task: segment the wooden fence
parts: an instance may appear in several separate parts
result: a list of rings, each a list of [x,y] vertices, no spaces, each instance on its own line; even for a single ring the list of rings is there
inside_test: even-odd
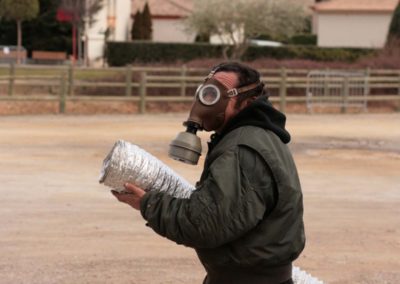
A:
[[[125,101],[138,103],[140,113],[146,113],[147,102],[189,102],[193,100],[193,89],[199,85],[207,74],[208,69],[190,68],[184,66],[176,68],[158,67],[142,67],[130,66],[119,68],[89,68],[69,66],[34,66],[9,64],[11,65],[0,65],[0,101],[58,101],[60,113],[65,113],[67,102],[86,101]],[[283,69],[263,69],[259,70],[268,89],[275,93],[270,98],[271,102],[279,103],[280,110],[285,112],[288,103],[303,103],[307,102],[306,90],[308,82],[307,74],[312,70],[300,69]],[[385,70],[367,69],[362,71],[366,73],[366,81],[368,85],[368,93],[362,97],[347,98],[350,100],[383,101],[396,102],[400,107],[400,70]],[[173,95],[150,95],[149,93],[152,89],[173,90]],[[39,95],[25,94],[34,88],[49,89],[51,94],[43,94],[43,90]],[[290,95],[290,90],[301,90],[302,95]],[[331,98],[315,97],[320,101],[333,99]],[[92,94],[85,94],[85,89],[92,89]],[[17,88],[25,89],[23,94],[17,91]],[[110,95],[112,89],[112,94],[117,90],[116,94]]]

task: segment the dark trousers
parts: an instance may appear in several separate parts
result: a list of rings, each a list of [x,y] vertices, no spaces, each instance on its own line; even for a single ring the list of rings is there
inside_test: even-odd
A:
[[[205,279],[204,280],[203,284],[294,284],[292,280],[292,263],[280,266],[272,267],[260,274],[261,273],[252,272],[248,270],[239,268],[224,270],[222,269],[218,271],[209,271]]]
[[[293,280],[292,279],[291,277],[290,279],[284,282],[278,283],[275,284],[294,284]],[[206,277],[203,282],[203,284],[207,284],[210,283],[207,278],[208,277]],[[247,283],[242,283],[245,284],[252,284],[249,282],[245,282]],[[228,283],[219,283],[222,284],[230,284]]]

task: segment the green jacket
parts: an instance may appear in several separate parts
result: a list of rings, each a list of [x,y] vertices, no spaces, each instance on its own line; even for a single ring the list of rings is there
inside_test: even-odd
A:
[[[296,168],[286,143],[291,138],[284,128],[284,115],[273,109],[265,98],[258,100],[235,117],[222,134],[212,140],[200,181],[196,184],[196,190],[189,199],[177,199],[162,193],[147,193],[141,201],[141,211],[149,226],[159,234],[178,243],[195,248],[197,253],[209,276],[215,279],[205,283],[234,283],[222,280],[238,271],[246,277],[252,275],[285,274],[278,272],[281,268],[287,272],[291,269],[291,262],[298,257],[304,247],[305,241],[302,214],[303,216],[302,194]],[[286,274],[286,278],[280,279],[278,283],[288,279]],[[268,283],[262,280],[258,283]]]

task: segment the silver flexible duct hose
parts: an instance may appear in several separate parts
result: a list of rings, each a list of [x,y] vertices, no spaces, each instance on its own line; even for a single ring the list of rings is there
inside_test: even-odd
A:
[[[147,191],[162,191],[175,197],[180,198],[189,198],[195,188],[166,165],[156,158],[138,146],[122,140],[118,140],[114,145],[112,149],[104,160],[100,176],[99,182],[118,191],[123,191],[125,182],[133,183]],[[301,270],[297,267],[293,267],[292,277],[295,284],[323,284],[323,282]]]
[[[292,277],[294,284],[324,284],[323,281],[320,280],[312,276],[306,272],[295,266],[293,266],[292,273]]]
[[[132,183],[147,191],[165,192],[177,198],[189,198],[194,188],[194,187],[181,177],[176,174],[173,170],[155,157],[142,149],[138,146],[122,140],[118,140],[114,145],[110,152],[104,160],[99,182],[118,191],[124,191],[123,184],[127,182]]]

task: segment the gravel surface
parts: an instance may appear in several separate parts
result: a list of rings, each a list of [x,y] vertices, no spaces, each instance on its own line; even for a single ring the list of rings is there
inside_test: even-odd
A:
[[[138,212],[116,201],[107,188],[97,183],[102,161],[116,140],[122,139],[136,143],[166,163],[192,183],[200,176],[201,166],[191,167],[167,158],[168,143],[182,129],[183,114],[160,115],[28,116],[0,116],[0,188],[2,195],[0,202],[0,283],[201,283],[205,273],[192,249],[177,245],[155,234],[145,223]],[[400,114],[360,114],[356,115],[288,115],[288,127],[293,137],[291,145],[300,175],[304,193],[307,246],[295,265],[328,283],[400,283]],[[202,133],[204,144],[209,135]]]

